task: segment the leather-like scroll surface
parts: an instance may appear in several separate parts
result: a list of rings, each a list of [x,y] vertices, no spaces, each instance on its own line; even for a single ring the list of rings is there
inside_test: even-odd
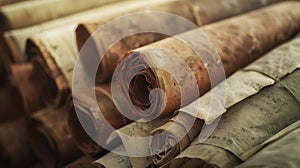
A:
[[[227,77],[237,70],[247,65],[266,52],[295,35],[299,29],[300,13],[299,9],[291,10],[292,6],[300,6],[300,2],[285,2],[226,20],[215,23],[205,26],[201,29],[207,36],[219,53],[220,58],[211,58],[216,55],[213,50],[207,46],[207,39],[193,38],[200,31],[196,29],[181,34],[173,38],[169,38],[132,51],[129,54],[120,65],[120,73],[117,77],[117,81],[122,81],[124,96],[128,92],[133,103],[138,109],[145,110],[150,113],[142,113],[136,110],[132,110],[133,115],[146,118],[149,116],[155,116],[162,111],[162,115],[171,113],[180,108],[181,100],[183,106],[188,104],[197,99],[199,95],[193,88],[193,77],[197,78],[196,79],[200,94],[207,92],[211,87],[210,78],[213,78],[215,83],[220,82],[225,79],[220,74],[223,66]],[[165,97],[157,93],[153,94],[151,103],[144,91],[149,93],[156,88],[161,88],[165,93]],[[192,45],[199,53],[207,62],[203,63],[193,50],[185,44]],[[130,76],[134,69],[140,67],[150,67],[139,72],[134,76]],[[171,72],[181,81],[176,81],[174,76],[162,69],[163,68]],[[185,67],[177,60],[183,60],[189,67]],[[209,78],[208,71],[209,69],[214,75]],[[181,93],[180,89],[186,92],[181,98]],[[130,83],[126,80],[131,78],[134,77]],[[129,90],[126,88],[129,84]],[[268,28],[272,25],[272,29]]]
[[[201,127],[197,126],[199,122],[204,121],[208,124],[210,124],[234,105],[251,96],[256,94],[265,87],[273,85],[276,81],[281,79],[298,68],[300,68],[300,50],[298,49],[300,46],[300,33],[292,40],[276,48],[253,63],[237,72],[231,76],[225,81],[226,87],[226,100],[224,108],[216,108],[215,111],[212,107],[211,100],[213,91],[210,91],[189,105],[177,111],[188,114],[197,118],[197,119],[190,131],[199,134]],[[151,158],[158,163],[155,164],[166,164],[178,154],[184,150],[196,137],[192,138],[189,135],[188,142],[181,141],[165,153],[167,154],[161,154],[161,159],[157,160],[155,155]],[[152,139],[153,148],[157,148],[156,143],[163,142],[169,142],[171,138],[177,137],[177,139],[184,136],[178,136],[177,133],[178,128],[174,127],[175,128],[169,131],[169,135],[165,135],[166,138],[162,140],[158,139]],[[154,135],[166,130],[168,128],[168,124],[166,124],[153,131],[152,134]],[[183,122],[179,126],[189,128],[191,119]],[[213,90],[221,89],[224,87],[218,85]],[[171,120],[168,122],[171,123],[175,121]],[[168,146],[170,144],[164,144],[164,146]],[[172,158],[168,155],[174,156]],[[187,139],[187,136],[183,137]],[[219,85],[225,84],[223,83]],[[168,158],[170,159],[163,159]]]
[[[248,98],[229,108],[225,114],[222,117],[215,131],[202,143],[199,138],[195,139],[193,143],[175,159],[175,161],[186,158],[191,159],[196,158],[204,161],[208,164],[212,164],[209,160],[205,161],[205,157],[200,149],[205,145],[211,146],[211,151],[222,149],[228,154],[235,156],[234,159],[220,160],[216,163],[213,164],[219,167],[231,167],[238,159],[242,160],[246,160],[261,148],[255,148],[259,145],[264,143],[288,126],[296,122],[300,119],[299,111],[300,93],[299,85],[300,69],[298,69],[283,78],[274,85],[264,88],[256,94]]]
[[[29,134],[32,146],[35,153],[43,165],[47,166],[51,165],[50,167],[57,167],[63,166],[69,163],[81,155],[81,153],[75,144],[72,136],[68,126],[67,118],[68,110],[67,106],[57,109],[50,108],[44,109],[36,113],[31,117],[29,125]]]
[[[296,168],[298,167],[300,163],[299,159],[300,151],[299,144],[300,146],[300,122],[298,121],[280,132],[278,136],[279,137],[274,136],[274,139],[271,138],[271,141],[263,145],[266,146],[263,148],[252,157],[244,163],[241,165],[237,167],[239,168],[245,168],[252,167],[250,168],[259,167],[283,167]]]
[[[0,23],[4,30],[17,29],[26,27],[41,23],[58,18],[82,11],[93,8],[110,3],[120,1],[118,0],[91,0],[87,1],[75,0],[48,0],[46,1],[26,1],[18,3],[5,6],[0,9]]]
[[[29,143],[29,139],[27,127],[27,121],[25,118],[22,118],[3,124],[1,124],[0,129],[0,162],[6,166],[4,167],[17,167],[28,166],[28,167],[32,165],[37,161],[34,155],[34,153],[30,145],[28,145]]]
[[[113,101],[112,96],[110,92],[110,83],[105,85],[97,86],[95,88],[95,93],[97,101],[92,100],[91,96],[84,93],[74,95],[74,101],[76,101],[76,111],[70,111],[69,116],[69,126],[74,139],[80,150],[89,155],[94,156],[103,153],[104,149],[94,142],[93,139],[94,138],[102,144],[106,144],[107,139],[114,130],[110,130],[107,125],[103,123],[105,119],[115,130],[119,128],[130,123],[131,121],[124,117],[117,109]],[[82,121],[84,121],[85,127],[83,128],[78,118],[79,116]],[[87,134],[84,129],[89,129],[88,132],[94,136],[92,138]]]
[[[205,0],[203,1],[189,0],[187,1],[175,1],[167,2],[157,5],[154,2],[152,5],[136,10],[140,12],[146,10],[165,12],[179,16],[187,19],[196,25],[201,26],[214,22],[252,10],[256,9],[263,6],[278,2],[278,0],[260,1],[262,0],[247,0],[242,3],[235,0],[224,1],[218,0]],[[102,39],[113,39],[114,36],[118,36],[129,29],[142,29],[148,25],[136,24],[134,26],[129,25],[116,26],[112,29],[116,32],[106,35],[101,34],[101,38],[94,34],[93,34],[92,39],[94,44],[86,51],[89,52],[84,54],[87,59],[94,59],[103,56],[105,57],[101,61],[96,80],[97,83],[102,83],[106,81],[109,81],[118,63],[125,55],[129,51],[142,46],[149,44],[167,37],[169,36],[153,33],[144,33],[131,36],[122,40],[110,48],[104,55]],[[99,28],[104,25],[103,19],[93,24],[82,24],[76,29],[78,49],[80,50],[89,37]],[[171,25],[169,19],[161,18],[158,20],[149,21],[149,24],[160,26],[162,30],[166,22],[169,22],[168,31],[174,34],[178,34],[191,29],[191,27],[185,24],[181,25],[177,24]],[[131,21],[134,23],[139,23],[144,18],[135,18]],[[216,13],[215,11],[222,11]]]

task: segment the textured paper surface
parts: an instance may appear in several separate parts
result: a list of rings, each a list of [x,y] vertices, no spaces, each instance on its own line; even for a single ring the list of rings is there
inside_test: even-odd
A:
[[[72,82],[73,70],[76,60],[77,56],[78,56],[77,51],[74,30],[76,25],[71,25],[63,28],[56,29],[42,33],[36,36],[35,37],[39,39],[45,47],[49,53],[54,59],[70,86],[72,86]]]
[[[263,89],[258,93],[242,101],[228,109],[227,113],[223,115],[218,125],[218,126],[205,142],[201,142],[200,138],[195,140],[187,149],[178,156],[178,159],[185,158],[198,158],[204,160],[205,157],[196,152],[189,152],[192,151],[196,151],[204,145],[208,145],[213,146],[212,151],[224,149],[228,155],[231,153],[235,158],[224,160],[219,160],[218,165],[230,165],[235,164],[237,159],[246,160],[254,153],[258,150],[257,146],[264,143],[273,136],[300,119],[299,111],[300,109],[299,103],[300,97],[300,80],[299,82],[300,74],[300,69],[297,70],[285,77],[274,85]],[[250,150],[253,153],[249,153]]]
[[[217,129],[214,132],[204,143],[218,146],[229,150],[237,156],[241,156],[246,151],[263,142],[287,126],[300,119],[298,102],[295,101],[295,98],[290,95],[290,93],[283,89],[283,88],[279,82],[273,86],[262,90],[257,94],[234,106],[228,110],[228,115],[227,113],[222,117]],[[284,78],[291,83],[298,78],[293,79]],[[299,77],[299,71],[296,71]],[[292,87],[291,85],[287,85],[288,87]],[[293,93],[297,95],[297,92]]]
[[[93,162],[93,165],[95,165],[95,167],[112,168],[117,168],[115,167],[122,168],[128,168],[132,167],[130,161],[128,157],[120,155],[110,152],[109,153],[103,156],[97,160]],[[123,146],[119,146],[116,150],[124,150],[124,148]]]
[[[148,122],[135,122],[117,130],[116,132],[112,134],[112,137],[116,136],[120,137],[125,148],[125,149],[129,156],[140,156],[146,153],[148,153],[149,149],[149,146],[150,142],[146,140],[142,141],[138,138],[141,137],[150,137],[150,132],[156,128],[166,123],[171,116],[161,118]],[[130,160],[133,167],[146,167],[152,163],[148,161],[146,157],[129,157]],[[129,136],[133,138],[129,138],[126,136]]]
[[[233,75],[223,82],[218,86],[214,88],[209,92],[198,99],[189,105],[179,110],[179,111],[187,113],[205,121],[208,125],[217,118],[227,111],[227,109],[248,97],[257,93],[263,88],[271,85],[296,69],[300,67],[300,33],[292,40],[271,51],[261,58]],[[220,107],[211,109],[212,96],[216,96],[215,101],[220,101],[217,94],[222,92],[225,84],[226,99],[224,109],[222,106],[222,102],[219,102]],[[214,92],[217,95],[213,95]],[[222,111],[219,111],[220,108]]]
[[[87,1],[75,0],[48,0],[46,1],[26,1],[2,7],[0,10],[0,15],[2,16],[0,22],[4,29],[16,29],[33,25],[65,16],[74,13],[89,9],[110,3],[120,1],[118,0],[91,0]]]
[[[150,109],[151,113],[144,114],[137,110],[132,110],[132,114],[137,116],[144,117],[156,115],[158,113],[162,115],[170,113],[180,108],[180,105],[187,105],[196,100],[199,96],[198,91],[201,95],[209,91],[211,86],[215,86],[225,78],[222,75],[222,67],[227,77],[239,69],[247,65],[266,52],[271,48],[277,46],[280,42],[284,42],[292,37],[297,33],[300,26],[296,23],[300,20],[299,10],[291,10],[291,7],[300,6],[300,3],[295,1],[276,5],[218,22],[202,27],[203,32],[207,35],[200,35],[196,29],[183,33],[173,38],[169,38],[137,49],[130,52],[126,58],[128,61],[120,63],[119,67],[122,72],[115,78],[124,82],[122,84],[124,95],[129,92],[130,98],[137,109]],[[132,79],[134,80],[140,76],[147,79],[143,84],[150,93],[153,89],[147,88],[160,88],[164,90],[164,95],[157,93],[153,95],[155,101],[151,102],[144,96],[137,89],[141,82],[126,82],[126,79],[133,77],[131,73],[134,69],[139,67],[153,67],[142,70]],[[271,23],[275,25],[269,31],[265,31]],[[214,46],[221,57],[218,58],[215,53]],[[195,52],[196,50],[203,57],[199,58]],[[210,40],[214,47],[209,46],[208,40]],[[209,70],[213,75],[209,76],[207,72]],[[290,18],[296,19],[293,22]],[[210,39],[202,38],[206,36]],[[227,45],[230,41],[231,45]],[[192,46],[193,50],[189,47]],[[210,80],[211,77],[214,81]]]
[[[267,146],[257,153],[251,158],[247,161],[238,167],[238,168],[259,167],[282,167],[295,168],[299,167],[300,163],[300,158],[299,160],[300,152],[300,123],[299,121],[283,130],[277,134],[265,143],[264,142],[264,146],[267,145]]]
[[[63,18],[57,19],[47,22],[24,28],[10,31],[4,33],[4,37],[7,44],[12,54],[15,61],[18,62],[23,62],[27,60],[25,53],[25,46],[27,38],[33,35],[47,31],[56,28],[81,22],[95,22],[96,20],[100,20],[109,19],[114,15],[125,13],[119,10],[120,6],[126,6],[126,10],[132,10],[141,6],[144,6],[150,3],[155,3],[152,1],[138,1],[139,3],[136,3],[137,1],[126,1],[115,4],[112,4],[86,11],[71,15]],[[156,4],[161,0],[155,0]]]

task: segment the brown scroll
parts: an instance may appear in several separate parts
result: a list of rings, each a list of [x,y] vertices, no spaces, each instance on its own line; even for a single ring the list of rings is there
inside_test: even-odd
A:
[[[76,101],[76,111],[70,111],[69,116],[69,125],[71,132],[78,147],[86,154],[94,156],[102,154],[106,151],[94,141],[105,144],[113,130],[108,129],[109,124],[115,129],[117,129],[131,122],[131,121],[124,117],[120,114],[113,101],[112,96],[110,92],[110,84],[105,85],[95,87],[95,93],[97,101],[92,99],[90,95],[88,95],[84,92],[81,94],[77,92],[74,96],[74,101]],[[106,125],[104,122],[105,119],[108,124]],[[116,141],[110,143],[114,145]],[[84,128],[81,124],[85,124]],[[79,116],[81,120],[78,119]]]
[[[51,108],[44,109],[36,113],[31,117],[29,131],[30,140],[36,155],[40,161],[44,166],[55,167],[60,167],[65,165],[69,163],[81,155],[81,153],[76,146],[74,142],[67,123],[67,116],[68,110],[67,106],[59,109],[55,109]]]
[[[113,27],[114,32],[107,35],[101,35],[99,38],[97,34],[92,35],[97,30],[101,28],[105,23],[103,19],[93,24],[83,24],[78,26],[76,33],[78,49],[80,50],[90,36],[93,43],[89,45],[87,50],[82,55],[92,60],[96,57],[97,58],[103,55],[103,57],[100,63],[96,80],[97,83],[102,83],[110,80],[113,73],[119,62],[125,55],[129,51],[168,37],[169,36],[156,33],[146,33],[136,34],[123,39],[113,46],[104,54],[104,45],[102,41],[115,38],[131,29],[141,29],[148,26],[143,24],[115,26]],[[170,13],[187,19],[196,25],[201,26],[226,18],[258,8],[279,1],[277,0],[270,0],[263,3],[259,0],[258,1],[248,0],[241,2],[233,0],[229,0],[225,2],[221,0],[205,0],[203,1],[190,0],[186,1],[172,1],[157,5],[153,4],[137,11],[150,10]],[[175,35],[191,29],[191,27],[186,24],[170,24],[169,21],[175,18],[161,18],[158,20],[151,20],[149,24],[154,25],[163,29],[167,22],[169,23],[168,28],[169,35]],[[140,23],[144,20],[135,17],[132,22]]]
[[[273,50],[264,56],[248,66],[240,70],[231,76],[224,82],[213,89],[189,105],[178,110],[180,114],[185,113],[197,118],[194,124],[190,122],[194,120],[185,117],[180,120],[181,124],[181,127],[189,128],[193,125],[189,132],[199,133],[202,127],[194,128],[198,122],[204,121],[208,124],[210,124],[234,105],[247,98],[258,93],[263,88],[273,85],[274,83],[295,70],[300,67],[300,52],[298,51],[300,39],[300,33],[292,40]],[[156,154],[154,151],[152,161],[158,165],[166,164],[178,154],[184,150],[187,146],[185,141],[178,141],[183,137],[189,140],[187,143],[191,143],[196,137],[192,138],[189,136],[178,136],[177,129],[179,128],[175,127],[171,128],[166,124],[151,133],[154,135],[169,129],[164,138],[164,139],[153,138],[151,148],[160,149],[169,146],[171,146],[170,143],[166,143],[161,146],[155,145],[161,142],[170,142],[170,139],[175,137],[178,143],[171,148],[165,151],[165,153],[160,152]],[[218,91],[222,91],[222,89],[226,89],[224,95],[226,95],[224,100],[217,95]],[[215,95],[217,100],[218,104],[212,104],[211,100]],[[222,100],[224,102],[223,106],[219,108],[215,107],[222,104]],[[175,118],[169,121],[171,124]],[[226,88],[223,88],[224,84],[226,84]],[[160,157],[155,156],[160,154]]]
[[[184,165],[184,160],[189,160],[198,159],[198,164],[211,165],[218,167],[233,167],[237,165],[237,160],[241,160],[245,161],[257,151],[252,149],[258,145],[263,143],[279,132],[300,119],[299,111],[300,93],[299,85],[300,69],[298,69],[279,80],[274,85],[264,88],[256,94],[229,108],[226,113],[222,117],[217,127],[211,135],[205,140],[199,136],[194,142],[173,161],[171,163],[171,167],[174,167],[173,163],[179,164],[179,162]],[[226,156],[230,156],[230,158],[218,159],[219,156],[206,156],[201,149],[206,146],[209,146],[211,153],[214,153],[218,150],[222,149]]]
[[[0,129],[0,165],[4,167],[17,167],[28,166],[28,167],[32,165],[37,161],[33,152],[32,148],[29,144],[29,139],[27,127],[27,121],[23,118],[22,118],[3,124],[1,124]]]
[[[106,4],[119,1],[117,0],[91,0],[87,1],[75,0],[48,0],[46,1],[26,1],[18,3],[5,6],[0,8],[0,21],[1,27],[5,30],[15,29],[22,28],[30,26],[51,20],[89,9]]]
[[[286,2],[259,10],[213,24],[204,26],[201,30],[207,35],[199,37],[199,29],[192,30],[177,36],[174,38],[169,38],[135,50],[131,51],[120,65],[119,72],[117,80],[122,82],[123,91],[124,95],[129,94],[131,100],[137,109],[146,110],[143,112],[136,110],[132,110],[133,115],[146,118],[150,116],[164,115],[180,108],[180,104],[183,106],[188,104],[200,96],[196,92],[202,94],[224,79],[221,72],[223,68],[227,77],[240,68],[248,64],[273,47],[290,38],[299,30],[300,10],[290,10],[295,6],[300,6],[300,2]],[[151,91],[157,88],[164,90],[165,96],[156,92],[150,96],[152,103],[148,98]],[[208,37],[219,54],[220,58],[217,57],[214,49],[210,47],[206,36]],[[149,67],[135,74],[134,70],[141,67]],[[196,54],[194,50],[198,51],[201,57]],[[195,84],[198,90],[192,89]],[[212,87],[211,85],[212,79],[215,79]],[[214,75],[208,76],[209,71]],[[133,78],[130,83],[126,80]],[[273,29],[269,29],[271,24]],[[177,82],[175,78],[180,79]],[[192,45],[193,49],[188,46]],[[127,87],[129,84],[129,91]]]
[[[151,1],[123,1],[119,3],[115,3],[100,7],[86,11],[78,13],[65,17],[38,24],[33,26],[28,27],[4,32],[3,37],[4,35],[5,42],[9,49],[11,53],[12,59],[15,62],[23,62],[28,60],[28,59],[25,53],[25,47],[27,38],[43,32],[48,31],[52,29],[57,29],[64,26],[69,26],[74,25],[80,22],[87,22],[87,23],[102,19],[105,20],[109,19],[113,17],[119,16],[125,12],[119,10],[121,6],[123,7],[125,6],[130,10],[144,6],[150,3],[156,2],[157,3],[161,0],[155,0]]]

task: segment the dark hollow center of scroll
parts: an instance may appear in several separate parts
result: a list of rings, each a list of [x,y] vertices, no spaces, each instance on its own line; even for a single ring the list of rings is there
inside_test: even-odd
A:
[[[133,79],[130,85],[132,86],[131,89],[132,87],[131,95],[130,95],[133,102],[136,105],[142,105],[141,109],[142,108],[148,108],[150,107],[149,94],[150,94],[149,89],[151,85],[147,80],[145,76],[143,75],[136,75]],[[138,101],[138,104],[137,103]]]

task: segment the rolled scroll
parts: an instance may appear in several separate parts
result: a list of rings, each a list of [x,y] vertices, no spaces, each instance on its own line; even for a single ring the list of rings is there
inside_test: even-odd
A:
[[[244,163],[242,165],[238,166],[238,168],[259,167],[282,167],[297,168],[300,163],[299,157],[300,155],[300,151],[299,147],[300,143],[299,137],[300,139],[300,122],[298,121],[280,132],[273,137],[264,144],[265,147]]]
[[[119,3],[107,5],[105,6],[82,12],[58,19],[52,20],[48,22],[42,23],[32,26],[20,29],[13,30],[5,32],[3,35],[7,46],[8,46],[12,56],[14,62],[23,62],[28,60],[28,59],[25,53],[25,46],[27,38],[40,33],[53,29],[57,29],[60,27],[73,25],[80,22],[93,22],[94,20],[107,19],[121,15],[123,12],[119,10],[120,6],[126,6],[129,10],[137,8],[140,6],[144,6],[150,3],[157,2],[161,0],[155,0],[153,1],[124,1]],[[75,2],[70,2],[73,3]]]
[[[295,6],[300,6],[300,2],[285,2],[226,20],[205,26],[201,29],[206,35],[199,35],[199,29],[195,29],[179,35],[174,38],[169,38],[132,51],[128,54],[120,64],[118,70],[119,74],[116,75],[115,82],[121,82],[123,95],[132,102],[136,108],[131,111],[132,115],[144,118],[167,114],[179,108],[190,103],[219,82],[225,79],[222,73],[224,69],[226,77],[230,75],[240,68],[248,64],[273,47],[290,38],[299,30],[300,10],[290,10]],[[217,55],[215,50],[209,44],[209,39],[219,53],[220,59]],[[162,89],[164,93],[155,92],[157,88]],[[137,72],[133,72],[139,68],[144,69]],[[196,54],[194,50],[198,51],[201,57]],[[192,49],[187,45],[192,45]],[[210,71],[213,75],[209,76]],[[272,25],[272,29],[268,28]]]
[[[132,167],[128,157],[126,156],[119,155],[115,153],[111,152],[103,156],[97,160],[92,163],[94,164],[92,164],[94,168],[106,168],[115,167],[124,168],[128,168]],[[117,148],[121,148],[122,151],[124,147],[122,146],[117,147]],[[119,149],[115,149],[117,150]]]
[[[217,167],[231,167],[236,166],[239,160],[247,160],[250,156],[249,151],[251,150],[252,154],[256,152],[253,148],[263,143],[274,135],[300,119],[299,110],[300,91],[299,86],[300,69],[298,69],[281,79],[274,85],[264,88],[254,95],[229,108],[226,113],[222,117],[217,127],[211,135],[204,141],[200,134],[199,138],[195,139],[191,145],[171,162],[170,166],[184,164],[184,160],[190,160],[197,159],[199,164],[209,165]],[[206,146],[209,146],[211,154],[219,150],[223,150],[224,156],[231,156],[225,159],[217,158],[220,156],[207,156],[200,150]]]
[[[36,158],[33,152],[32,148],[29,144],[29,139],[27,127],[27,120],[23,118],[22,118],[3,124],[1,124],[0,129],[0,165],[6,167],[15,167],[30,166],[37,162]]]
[[[30,26],[51,20],[68,15],[99,6],[118,1],[119,0],[91,0],[87,1],[75,0],[49,0],[45,1],[26,1],[18,3],[5,6],[0,8],[0,21],[1,27],[5,30],[22,28]]]
[[[44,166],[55,167],[60,167],[65,165],[69,163],[81,155],[81,153],[76,146],[74,142],[71,134],[67,124],[67,116],[68,110],[67,106],[59,109],[54,109],[50,108],[44,109],[36,113],[32,116],[30,120],[29,131],[30,140],[34,151],[36,155],[40,161]]]
[[[262,89],[273,84],[296,69],[300,67],[300,52],[298,49],[300,45],[300,34],[291,41],[273,50],[250,65],[239,71],[234,74],[225,81],[189,105],[179,110],[179,113],[185,113],[197,118],[190,132],[199,133],[202,128],[193,129],[199,122],[204,121],[208,124],[210,124],[234,105],[247,98],[258,93]],[[160,165],[166,164],[178,154],[184,150],[195,138],[191,138],[191,136],[178,136],[176,131],[180,129],[176,127],[170,129],[167,124],[151,132],[154,135],[169,129],[169,131],[159,137],[155,137],[152,141],[152,145],[153,150],[170,146],[170,144],[166,143],[161,146],[155,145],[161,142],[170,142],[170,137],[175,138],[178,143],[169,149],[165,151],[165,153],[160,152],[157,154],[153,153],[152,159],[155,164]],[[218,93],[224,89],[223,85],[226,85],[224,96],[226,94],[224,107],[216,108],[215,106],[222,105],[222,99],[218,97]],[[181,122],[180,127],[186,128],[190,128],[192,119],[186,118],[179,121],[184,121],[186,122]],[[187,144],[180,141],[180,138],[188,138],[190,140]],[[215,93],[218,105],[212,103],[212,99]],[[156,155],[160,154],[160,159],[157,159]],[[174,119],[170,119],[169,123],[174,122]],[[162,136],[165,138],[161,140]]]
[[[232,16],[276,2],[277,0],[266,1],[266,4],[259,0],[252,1],[247,0],[242,3],[234,0],[223,1],[217,0],[210,1],[210,0],[199,1],[193,0],[189,0],[187,1],[176,1],[166,2],[161,4],[148,6],[136,11],[140,11],[147,10],[165,12],[173,14],[173,17],[161,17],[158,20],[154,18],[144,23],[145,17],[139,18],[137,16],[133,16],[131,22],[136,23],[142,23],[144,24],[117,25],[111,28],[114,32],[105,34],[97,35],[97,33],[93,34],[97,30],[101,28],[104,24],[103,20],[99,20],[96,24],[85,24],[79,25],[76,31],[77,43],[79,50],[80,50],[87,40],[91,37],[91,42],[82,55],[91,61],[103,56],[99,66],[96,79],[96,83],[102,83],[110,80],[118,63],[125,55],[129,51],[168,37],[168,36],[153,32],[135,34],[121,40],[115,44],[110,44],[108,39],[118,39],[119,35],[134,30],[143,30],[146,28],[153,27],[160,28],[160,30],[165,30],[164,26],[168,26],[167,29],[169,33],[168,35],[175,35],[194,28],[187,24],[175,23],[174,15],[186,18],[196,25],[201,26]],[[106,53],[105,49],[105,45],[113,45]],[[164,24],[168,22],[168,25]],[[86,65],[88,68],[89,64]]]
[[[43,88],[43,100],[56,105],[62,105],[70,93],[70,86],[72,86],[72,81],[73,69],[77,56],[75,46],[75,41],[72,41],[72,36],[74,36],[73,30],[75,25],[72,25],[57,29],[43,33],[29,39],[27,47],[27,51],[28,55],[33,63],[33,75],[36,77],[35,84]]]
[[[105,153],[105,149],[98,145],[100,143],[105,145],[110,134],[115,130],[111,130],[108,126],[110,126],[117,129],[131,122],[121,114],[115,106],[110,91],[110,83],[105,85],[95,87],[95,93],[97,100],[97,102],[90,97],[92,96],[86,95],[84,91],[83,94],[77,93],[73,97],[76,102],[76,111],[70,111],[69,116],[69,125],[72,134],[76,143],[80,150],[86,154],[93,156]],[[86,124],[83,128],[81,124]],[[113,145],[117,142],[113,142],[111,144]],[[105,122],[109,123],[106,126]],[[78,119],[79,116],[81,120]]]
[[[160,118],[158,118],[152,121],[147,122],[141,121],[139,120],[123,127],[115,131],[111,134],[110,139],[115,139],[113,138],[119,137],[120,138],[125,149],[126,154],[129,156],[130,164],[131,162],[132,167],[146,167],[151,165],[151,162],[146,158],[148,157],[150,153],[149,148],[149,143],[151,138],[152,138],[150,134],[151,130],[153,130],[166,123],[172,116],[169,116],[171,115]],[[145,139],[140,139],[143,138]]]

